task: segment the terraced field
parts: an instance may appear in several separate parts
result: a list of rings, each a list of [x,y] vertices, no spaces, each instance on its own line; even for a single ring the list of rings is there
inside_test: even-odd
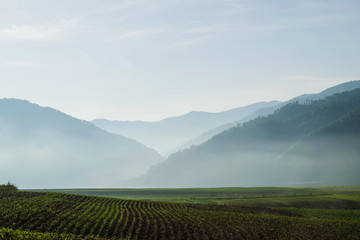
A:
[[[79,239],[84,238],[89,239],[93,238],[116,239],[360,239],[360,224],[356,222],[351,222],[339,220],[330,220],[311,217],[281,209],[254,207],[210,205],[176,203],[166,202],[125,200],[113,198],[84,196],[69,194],[14,191],[1,190],[0,195],[0,228],[0,239],[31,239],[33,238],[20,238],[21,234],[45,234],[35,239]],[[5,234],[19,234],[14,238],[1,238]]]

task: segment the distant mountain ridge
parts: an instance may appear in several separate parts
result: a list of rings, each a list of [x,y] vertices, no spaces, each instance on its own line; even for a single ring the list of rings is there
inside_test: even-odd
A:
[[[217,113],[193,111],[184,115],[176,117],[170,117],[157,122],[129,121],[112,121],[104,119],[98,119],[91,121],[95,125],[110,132],[119,134],[136,140],[148,146],[157,150],[161,153],[165,155],[169,153],[191,139],[196,137],[202,133],[225,123],[233,122],[238,120],[258,109],[268,106],[274,106],[280,103],[276,101],[270,102],[261,102]]]
[[[98,128],[89,122],[79,120],[49,107],[42,107],[24,100],[12,99],[0,99],[0,181],[5,182],[9,180],[16,182],[20,187],[93,187],[108,186],[118,181],[143,174],[151,165],[159,161],[162,157],[156,152],[131,139],[110,133]]]
[[[360,80],[352,80],[354,81],[350,81],[343,83],[337,85],[326,89],[323,91],[319,93],[311,94],[304,94],[294,98],[289,101],[297,101],[300,103],[304,103],[305,101],[312,100],[318,100],[324,98],[328,96],[334,95],[334,94],[353,90],[357,88],[360,88]]]
[[[327,89],[319,93],[311,94],[304,94],[291,99],[283,103],[278,101],[256,103],[248,106],[237,108],[222,112],[217,113],[213,113],[194,111],[184,115],[176,117],[170,117],[157,122],[129,121],[114,121],[103,119],[96,119],[91,122],[97,126],[110,132],[122,135],[136,140],[146,145],[159,151],[163,156],[167,156],[180,150],[188,148],[194,145],[198,145],[208,140],[212,137],[226,130],[253,119],[262,116],[266,116],[273,113],[278,109],[287,104],[296,101],[303,103],[307,101],[312,101],[324,98],[333,94],[355,89],[360,87],[360,80],[343,83]]]
[[[306,103],[304,102],[319,100],[337,93],[354,90],[355,89],[360,88],[360,80],[355,80],[343,83],[342,83],[324,90],[319,93],[309,94],[303,94],[299,96],[295,97],[276,106],[265,107],[257,110],[242,120],[245,122],[253,119],[260,116],[266,116],[270,114],[274,113],[274,111],[289,103],[293,102]]]
[[[279,102],[279,104],[258,109],[246,116],[236,121],[227,123],[216,127],[212,129],[201,134],[195,138],[183,144],[179,149],[185,149],[194,145],[198,145],[208,140],[212,137],[226,130],[253,119],[262,116],[266,116],[273,113],[278,109],[287,104],[296,101],[301,103],[305,103],[305,102],[318,100],[334,94],[355,89],[360,87],[360,80],[356,81],[351,81],[343,83],[327,89],[319,93],[311,94],[304,94],[297,97],[291,99],[285,102]]]
[[[358,173],[360,169],[360,133],[359,128],[360,88],[355,90],[338,93],[320,100],[288,103],[273,114],[266,117],[260,117],[225,131],[215,136],[210,140],[198,146],[173,154],[165,161],[151,168],[147,174],[132,183],[136,186],[179,187],[240,186],[271,186],[304,185],[312,182],[317,185],[325,185],[334,184],[338,185],[355,184],[360,184]]]

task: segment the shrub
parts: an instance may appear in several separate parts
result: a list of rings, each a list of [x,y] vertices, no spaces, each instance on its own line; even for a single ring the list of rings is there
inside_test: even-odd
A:
[[[13,191],[18,191],[18,187],[13,183],[9,181],[7,182],[9,183],[2,185],[0,185],[0,189],[2,190]]]

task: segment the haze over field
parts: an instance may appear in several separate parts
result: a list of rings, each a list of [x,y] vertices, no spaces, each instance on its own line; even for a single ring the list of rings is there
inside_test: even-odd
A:
[[[186,187],[292,185],[360,184],[359,122],[360,2],[355,0],[345,1],[306,0],[302,1],[228,0],[167,0],[80,0],[76,1],[14,0],[0,3],[0,182],[12,181],[24,188],[107,187]]]

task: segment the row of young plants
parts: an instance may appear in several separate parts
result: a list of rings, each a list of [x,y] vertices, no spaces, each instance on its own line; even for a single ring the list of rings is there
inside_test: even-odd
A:
[[[247,239],[360,239],[360,224],[352,222],[314,219],[284,210],[265,208],[205,205],[162,202],[138,201],[99,197],[92,197],[67,194],[12,191],[14,192],[0,192],[0,226],[7,229],[33,231],[60,235],[64,234],[71,234],[82,237],[93,236],[110,239]]]
[[[73,235],[69,234],[47,233],[35,232],[34,231],[16,230],[5,228],[0,228],[0,240],[100,240],[102,239],[97,237],[91,236],[85,236],[87,237]]]

